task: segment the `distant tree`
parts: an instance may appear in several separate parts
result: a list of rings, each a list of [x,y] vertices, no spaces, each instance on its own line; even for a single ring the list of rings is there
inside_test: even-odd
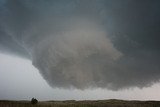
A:
[[[38,100],[34,98],[31,99],[31,104],[37,104],[38,102]]]

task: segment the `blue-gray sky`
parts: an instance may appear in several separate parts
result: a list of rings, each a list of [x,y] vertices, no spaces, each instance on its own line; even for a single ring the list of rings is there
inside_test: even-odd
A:
[[[68,95],[62,97],[61,95],[56,97],[51,96],[45,97],[50,93],[55,94],[53,91],[58,93],[63,92],[72,92],[68,90],[74,90],[74,94],[68,97],[68,99],[89,99],[87,98],[96,99],[91,93],[96,92],[100,94],[100,99],[106,98],[103,93],[109,93],[111,99],[116,93],[117,98],[132,99],[128,93],[125,98],[121,93],[127,93],[144,91],[150,89],[156,90],[159,85],[153,85],[159,83],[160,77],[160,56],[159,58],[160,50],[159,38],[160,30],[160,0],[118,0],[120,1],[114,0],[34,0],[36,1],[28,0],[0,0],[0,50],[1,54],[4,58],[1,63],[4,65],[1,72],[4,75],[1,82],[3,88],[1,90],[3,98],[9,98],[9,93],[14,95],[16,93],[21,92],[17,98],[23,97],[23,91],[28,98],[35,91],[27,91],[31,89],[36,90],[43,86],[44,90],[48,92],[42,94],[43,90],[34,93],[36,97],[38,94],[40,99],[49,99],[53,98],[58,99],[66,99]],[[28,67],[28,72],[26,72],[26,76],[20,74],[19,69],[21,69],[24,74],[26,69],[25,62]],[[17,90],[16,82],[23,85],[18,87]],[[8,64],[13,61],[16,61],[15,65],[13,64]],[[5,66],[3,60],[8,61]],[[14,73],[7,72],[8,69],[14,72]],[[15,66],[12,70],[9,66]],[[5,94],[3,90],[9,90]],[[26,85],[26,91],[23,89]],[[4,69],[6,65],[7,70]],[[9,80],[4,81],[5,78]],[[13,93],[11,90],[13,87]],[[31,75],[33,76],[31,80]],[[33,82],[33,84],[28,84]]]

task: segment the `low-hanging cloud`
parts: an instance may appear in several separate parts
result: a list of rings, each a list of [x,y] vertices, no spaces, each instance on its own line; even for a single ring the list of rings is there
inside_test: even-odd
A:
[[[115,90],[132,87],[140,87],[140,88],[152,85],[154,83],[159,81],[160,77],[160,60],[159,53],[160,45],[157,39],[160,39],[157,35],[159,34],[160,25],[159,24],[160,19],[159,10],[160,1],[147,0],[143,2],[134,0],[126,0],[121,1],[111,0],[54,0],[42,1],[44,0],[16,0],[12,1],[6,0],[0,1],[0,46],[1,52],[5,52],[15,54],[32,60],[33,65],[37,68],[43,77],[52,87],[71,88],[83,89],[100,87]]]

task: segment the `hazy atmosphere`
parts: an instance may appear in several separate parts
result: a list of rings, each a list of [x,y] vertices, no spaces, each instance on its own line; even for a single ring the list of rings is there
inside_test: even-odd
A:
[[[110,99],[114,98],[123,99],[129,99],[148,100],[146,99],[160,100],[160,82],[160,41],[160,0],[0,0],[0,88],[0,99],[23,100],[35,97],[41,100],[62,100],[73,99],[77,100],[92,99]]]

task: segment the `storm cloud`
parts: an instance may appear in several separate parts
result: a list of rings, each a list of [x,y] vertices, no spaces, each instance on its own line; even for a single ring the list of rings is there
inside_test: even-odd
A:
[[[160,42],[159,44],[160,36],[160,1],[158,0],[113,0],[33,0],[0,0],[0,48],[1,52],[15,55],[32,60],[33,65],[37,68],[42,76],[51,87],[84,89],[89,88],[107,88],[113,90],[123,89],[133,87],[137,87],[141,88],[150,86],[160,80]]]

